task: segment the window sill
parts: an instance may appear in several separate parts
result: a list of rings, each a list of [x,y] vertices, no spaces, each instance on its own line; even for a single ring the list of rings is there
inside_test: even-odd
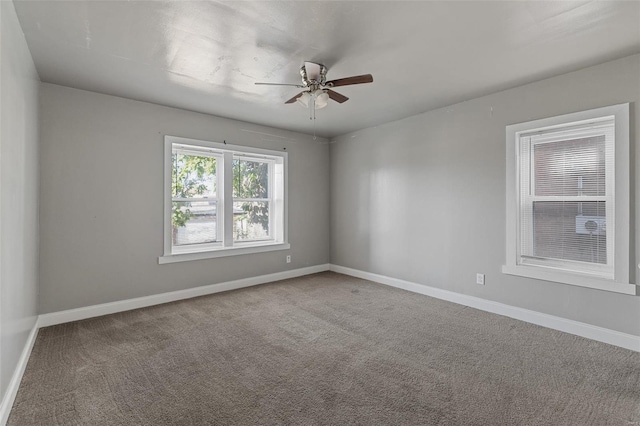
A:
[[[232,247],[220,248],[207,251],[188,253],[180,253],[161,256],[158,259],[158,263],[162,264],[189,261],[200,260],[223,257],[274,251],[290,249],[290,243],[271,243],[269,244],[264,244],[247,246],[247,245]]]
[[[638,286],[634,284],[616,282],[586,275],[574,274],[542,267],[517,265],[518,266],[506,265],[502,265],[502,272],[505,274],[519,276],[529,278],[572,285],[632,295],[637,295]]]

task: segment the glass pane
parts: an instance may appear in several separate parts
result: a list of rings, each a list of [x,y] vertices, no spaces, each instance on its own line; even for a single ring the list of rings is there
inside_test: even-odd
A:
[[[178,246],[192,244],[200,244],[216,242],[217,238],[217,205],[215,201],[199,201],[195,202],[173,202],[172,211],[172,241],[174,246]]]
[[[269,174],[268,169],[269,163],[258,161],[250,161],[242,159],[233,159],[233,198],[268,198],[268,188],[269,184],[268,179]]]
[[[533,206],[534,256],[603,264],[607,263],[606,242],[606,202],[555,202],[534,202]]]
[[[234,214],[233,229],[234,240],[238,241],[249,240],[266,239],[270,237],[269,228],[269,202],[233,202],[233,209]]]
[[[199,198],[216,197],[217,182],[216,175],[216,169],[217,165],[216,158],[205,156],[191,155],[187,155],[174,152],[172,156],[172,194],[173,198]]]
[[[535,196],[577,196],[581,195],[590,196],[606,196],[605,173],[605,136],[594,137],[547,143],[533,144],[533,168],[535,187]]]

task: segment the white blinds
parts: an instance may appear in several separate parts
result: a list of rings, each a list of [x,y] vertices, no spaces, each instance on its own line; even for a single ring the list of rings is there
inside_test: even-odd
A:
[[[612,117],[556,129],[551,129],[520,135],[520,263],[543,263],[548,266],[555,262],[559,267],[570,268],[572,263],[579,262],[581,271],[586,263],[596,273],[609,275],[613,270],[613,254],[614,135],[614,123]]]

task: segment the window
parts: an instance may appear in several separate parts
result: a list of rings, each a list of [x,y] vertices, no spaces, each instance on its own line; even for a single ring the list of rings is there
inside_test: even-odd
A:
[[[626,293],[635,294],[635,285],[629,283],[629,126],[628,104],[624,104],[530,122],[507,126],[507,260],[502,272],[511,274]]]
[[[199,259],[274,250],[289,249],[286,238],[286,173],[287,153],[281,152],[165,136],[165,219],[164,223],[165,243],[164,256],[160,257],[160,263]]]

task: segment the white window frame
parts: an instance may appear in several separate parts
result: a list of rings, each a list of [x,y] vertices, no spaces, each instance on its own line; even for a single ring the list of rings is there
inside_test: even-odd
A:
[[[267,192],[269,196],[266,198],[232,198],[232,203],[239,202],[265,202],[269,203],[269,212],[277,213],[274,215],[269,214],[269,226],[270,234],[267,238],[251,240],[233,240],[233,245],[256,243],[262,241],[268,241],[273,239],[273,235],[277,235],[278,231],[277,226],[279,221],[274,218],[277,214],[279,209],[275,208],[274,209],[276,201],[274,197],[274,192],[277,185],[274,185],[274,180],[276,175],[275,170],[276,165],[275,160],[271,158],[253,155],[240,155],[234,152],[233,160],[242,160],[262,162],[269,164],[269,187]]]
[[[287,162],[289,153],[258,148],[215,142],[198,140],[166,135],[164,139],[164,254],[158,258],[160,264],[188,261],[289,249],[287,219],[288,201]],[[198,147],[193,153],[199,155],[209,155],[218,159],[216,170],[217,190],[216,189],[217,227],[218,241],[208,244],[199,244],[191,246],[173,247],[172,242],[172,182],[172,152],[175,144]],[[259,201],[268,201],[270,205],[270,235],[268,239],[254,240],[234,240],[233,231],[233,161],[237,158],[269,162],[269,196],[267,200],[255,199]],[[182,148],[186,153],[189,149]],[[234,201],[242,201],[245,199],[238,199]]]
[[[634,295],[637,295],[637,286],[630,281],[629,236],[630,222],[629,141],[629,104],[627,103],[506,126],[506,261],[502,268],[503,273],[513,275]],[[520,249],[522,240],[526,231],[520,224],[520,210],[525,203],[531,201],[526,194],[521,194],[521,143],[527,143],[527,136],[539,132],[596,126],[604,120],[615,119],[614,130],[615,137],[613,170],[607,170],[607,178],[613,174],[614,179],[608,181],[607,196],[602,199],[607,201],[607,217],[612,217],[611,226],[607,223],[607,243],[608,255],[613,252],[613,258],[608,260],[608,265],[603,267],[578,262],[532,259],[523,263]]]
[[[177,248],[170,248],[171,254],[182,254],[219,249],[222,245],[222,240],[210,243],[202,244],[198,244],[196,250],[188,246]],[[196,198],[181,198],[172,196],[172,190],[170,185],[169,192],[170,201],[198,202],[205,201],[216,201],[216,213],[222,213],[217,210],[220,205],[220,188],[216,188],[216,197]],[[184,154],[210,157],[216,159],[216,165],[222,165],[223,154],[219,152],[213,151],[206,152],[201,150],[191,150],[187,148],[178,148],[177,151]],[[224,231],[222,220],[217,220],[216,225],[216,236],[222,236]],[[216,182],[220,183],[220,167],[216,167]],[[171,143],[171,155],[174,151],[173,146]],[[168,174],[172,173],[173,167],[172,167]],[[169,216],[171,218],[171,209]],[[171,224],[170,231],[171,233]]]

